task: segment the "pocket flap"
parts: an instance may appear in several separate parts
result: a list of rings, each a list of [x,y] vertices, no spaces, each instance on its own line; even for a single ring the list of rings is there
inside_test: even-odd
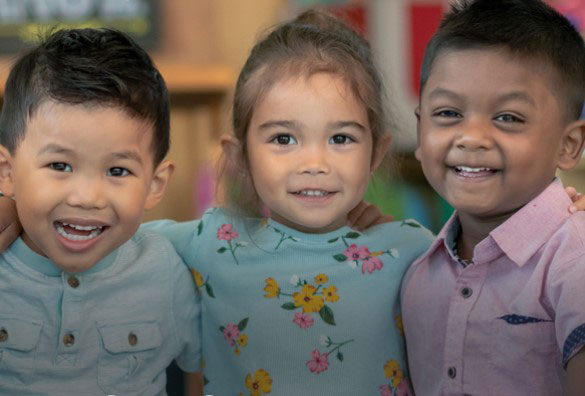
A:
[[[156,348],[161,346],[162,338],[158,324],[155,322],[141,322],[137,323],[111,324],[97,327],[101,336],[105,349],[111,353],[124,353],[138,351],[143,351]]]
[[[42,324],[37,322],[33,322],[20,319],[0,317],[0,349],[5,348],[26,352],[35,348],[39,341]]]

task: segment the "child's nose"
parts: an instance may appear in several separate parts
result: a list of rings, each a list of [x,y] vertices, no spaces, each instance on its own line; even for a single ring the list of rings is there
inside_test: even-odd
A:
[[[462,126],[457,135],[455,141],[456,147],[462,150],[468,150],[472,151],[481,150],[487,150],[493,147],[493,142],[491,132],[489,126],[479,122],[473,122]]]
[[[70,206],[82,208],[87,210],[100,209],[104,208],[106,204],[106,199],[105,188],[99,180],[92,179],[88,180],[78,180],[72,184],[67,198],[67,202]]]
[[[303,149],[299,156],[300,163],[299,168],[299,173],[315,175],[320,174],[328,174],[331,170],[329,163],[329,156],[326,148],[320,147],[308,147]]]

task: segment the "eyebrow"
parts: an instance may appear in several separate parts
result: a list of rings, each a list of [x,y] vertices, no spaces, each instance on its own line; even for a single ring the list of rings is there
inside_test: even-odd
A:
[[[38,155],[47,154],[72,154],[75,152],[73,150],[54,143],[50,143],[40,149]],[[123,150],[125,151],[114,152],[109,155],[114,159],[123,160],[130,160],[142,164],[142,159],[138,152],[131,150]]]
[[[521,101],[526,103],[532,106],[536,106],[535,102],[531,96],[526,93],[522,91],[512,91],[505,94],[497,98],[497,103],[502,103],[510,101]],[[440,87],[433,90],[429,95],[429,100],[442,97],[447,97],[453,100],[461,100],[462,96],[450,90]]]
[[[48,153],[54,153],[58,154],[65,153],[71,153],[73,150],[67,148],[54,143],[51,143],[46,145],[39,150],[38,155],[40,155]]]
[[[128,160],[134,161],[140,164],[142,164],[142,159],[141,157],[136,151],[132,150],[125,150],[127,151],[114,152],[110,155],[115,159],[126,160]]]
[[[287,129],[300,129],[300,123],[295,121],[283,120],[270,120],[260,125],[259,128],[261,130],[279,127]],[[366,127],[360,123],[355,121],[337,121],[328,124],[327,127],[330,129],[340,129],[349,127],[358,129],[363,132],[367,131]]]

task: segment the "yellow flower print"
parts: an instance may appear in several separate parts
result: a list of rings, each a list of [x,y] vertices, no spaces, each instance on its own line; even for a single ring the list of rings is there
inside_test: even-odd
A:
[[[246,346],[248,341],[248,337],[247,334],[241,333],[237,341],[240,346],[244,347]]]
[[[250,391],[250,396],[262,396],[263,393],[271,393],[272,380],[269,374],[264,369],[260,369],[255,372],[253,380],[250,374],[246,374],[245,383],[246,388]]]
[[[378,251],[376,252],[371,252],[371,254],[370,252],[371,256],[375,257],[383,255],[386,252],[382,251]]]
[[[404,330],[402,318],[400,315],[398,315],[394,317],[396,325],[401,335],[404,336]]]
[[[197,271],[193,269],[191,271],[195,282],[197,286],[197,287],[201,287],[204,283],[202,275]]]
[[[328,282],[328,277],[324,274],[320,274],[314,277],[314,279],[317,285],[320,285]]]
[[[240,354],[240,349],[236,347],[234,351],[235,354],[239,356]]]
[[[265,286],[263,290],[267,293],[263,297],[270,298],[274,298],[278,297],[280,293],[280,289],[278,283],[272,278],[267,278],[265,281]]]
[[[324,288],[322,293],[325,297],[325,299],[329,302],[335,302],[339,300],[339,296],[337,293],[338,289],[333,285],[330,286],[326,288]]]
[[[402,382],[403,378],[403,373],[400,368],[400,364],[395,360],[388,360],[384,366],[384,369],[386,378],[391,378],[393,387],[396,388]]]
[[[293,298],[295,302],[295,307],[302,307],[303,312],[319,312],[324,305],[323,297],[315,294],[317,290],[313,285],[307,284],[302,287],[301,292],[297,292],[293,293]]]

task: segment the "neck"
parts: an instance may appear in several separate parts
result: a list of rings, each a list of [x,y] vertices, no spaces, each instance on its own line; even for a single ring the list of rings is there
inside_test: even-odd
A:
[[[457,249],[460,259],[469,260],[473,259],[473,252],[475,247],[484,239],[489,235],[489,233],[503,223],[517,211],[512,212],[493,217],[480,217],[461,212],[458,213],[458,218],[461,225],[461,230],[458,237],[457,244]]]

